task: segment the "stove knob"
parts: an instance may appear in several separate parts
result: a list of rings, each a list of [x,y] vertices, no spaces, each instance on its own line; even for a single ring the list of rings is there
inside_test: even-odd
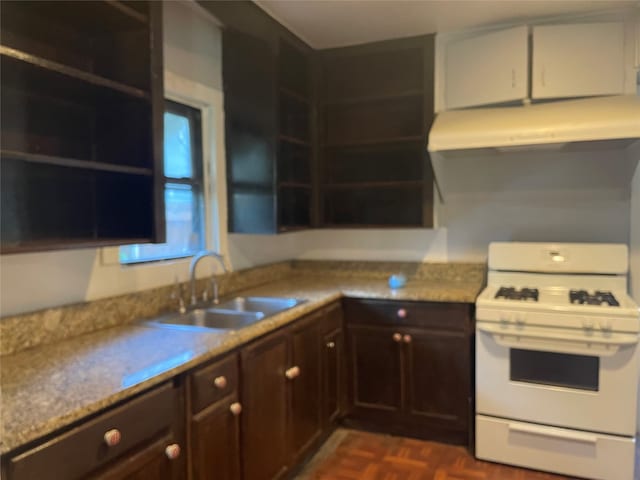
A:
[[[518,326],[524,326],[526,322],[526,319],[525,314],[522,314],[514,316],[515,322]]]
[[[513,322],[513,318],[512,315],[509,315],[505,314],[500,317],[500,323],[503,325],[507,325],[512,323]]]
[[[584,328],[589,330],[594,328],[594,323],[593,319],[589,318],[584,318],[582,323]]]

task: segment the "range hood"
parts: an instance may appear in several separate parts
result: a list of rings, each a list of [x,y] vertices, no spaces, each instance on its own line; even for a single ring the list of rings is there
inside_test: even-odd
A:
[[[589,197],[596,193],[618,196],[626,196],[640,156],[640,98],[632,95],[559,101],[511,107],[481,108],[438,113],[430,132],[428,142],[437,187],[441,202],[456,195],[500,195],[507,199],[520,198],[524,192],[535,193],[532,199],[547,198],[551,195],[565,196],[568,192]]]
[[[640,97],[633,95],[602,97],[534,104],[515,107],[483,108],[442,112],[437,115],[429,134],[428,151],[433,152],[486,148],[507,149],[511,147],[537,146],[554,149],[548,145],[576,142],[619,140],[628,139],[632,141],[640,138]]]

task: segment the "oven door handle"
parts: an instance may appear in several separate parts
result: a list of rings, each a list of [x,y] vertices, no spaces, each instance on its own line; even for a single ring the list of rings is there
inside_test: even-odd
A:
[[[506,347],[525,348],[571,353],[584,353],[589,355],[610,356],[615,355],[622,346],[638,344],[638,336],[634,334],[619,334],[614,338],[589,338],[581,336],[551,332],[529,331],[525,330],[519,331],[510,331],[496,325],[484,324],[478,324],[478,330],[490,334],[498,344]]]
[[[553,429],[549,427],[542,427],[534,425],[527,425],[510,423],[508,426],[510,432],[529,434],[566,440],[583,443],[596,444],[598,439],[596,435],[589,434],[581,432],[571,432],[558,429]]]

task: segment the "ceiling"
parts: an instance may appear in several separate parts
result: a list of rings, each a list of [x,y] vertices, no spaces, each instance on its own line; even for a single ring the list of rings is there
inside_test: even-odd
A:
[[[528,19],[615,9],[639,5],[639,1],[617,0],[466,0],[253,0],[264,10],[314,48],[328,48],[431,33],[449,31],[494,24],[524,21]]]

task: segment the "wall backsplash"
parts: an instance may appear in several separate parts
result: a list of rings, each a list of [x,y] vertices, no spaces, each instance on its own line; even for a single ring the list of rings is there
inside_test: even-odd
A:
[[[129,323],[178,309],[178,300],[172,297],[176,286],[171,285],[128,294],[68,305],[7,317],[0,319],[0,355],[10,354],[39,345],[51,343],[98,330]],[[292,273],[290,262],[283,262],[226,274],[218,276],[219,291],[220,295],[279,280]],[[202,291],[210,286],[210,278],[197,280],[197,290],[199,299]],[[189,291],[188,281],[181,284],[184,302],[188,304]]]
[[[52,343],[101,329],[124,325],[178,309],[178,301],[172,294],[176,291],[173,285],[138,292],[53,308],[7,317],[0,319],[0,355],[6,355],[37,346]],[[268,283],[275,282],[294,275],[330,277],[360,277],[384,279],[393,273],[403,273],[412,280],[455,282],[479,284],[484,281],[486,269],[484,263],[440,263],[329,261],[285,261],[216,276],[221,296]],[[197,280],[197,290],[199,299],[203,290],[210,286],[210,277]],[[190,292],[188,282],[180,283],[185,303]]]

